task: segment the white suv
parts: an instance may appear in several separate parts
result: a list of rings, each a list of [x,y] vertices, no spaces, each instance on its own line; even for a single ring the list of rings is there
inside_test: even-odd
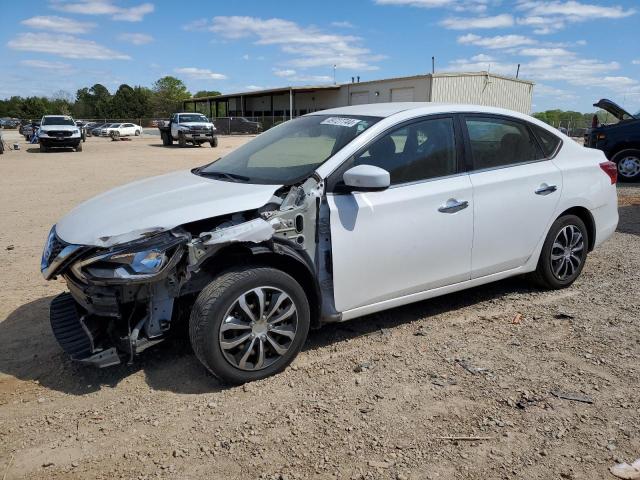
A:
[[[579,275],[590,251],[610,236],[617,226],[616,167],[599,151],[585,148],[535,118],[509,111],[479,106],[395,103],[353,106],[313,113],[277,126],[211,164],[126,185],[81,204],[51,228],[40,267],[46,279],[62,275],[71,291],[56,298],[51,305],[51,324],[59,343],[77,361],[103,366],[134,360],[135,354],[167,337],[172,327],[187,321],[195,354],[212,373],[227,382],[242,383],[283,371],[301,349],[310,329],[521,274],[530,274],[537,283],[552,289],[569,287]]]
[[[75,122],[70,116],[62,115],[46,115],[42,117],[38,137],[41,152],[45,152],[51,148],[69,147],[73,148],[78,152],[82,151],[82,137],[80,129]]]

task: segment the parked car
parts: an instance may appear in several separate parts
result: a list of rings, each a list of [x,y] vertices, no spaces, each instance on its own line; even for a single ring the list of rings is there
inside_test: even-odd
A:
[[[142,131],[142,127],[138,125],[131,123],[115,123],[117,124],[112,124],[102,129],[100,135],[103,136],[110,136],[114,134],[114,133],[121,137],[130,136],[137,136],[141,135]]]
[[[188,143],[200,146],[205,143],[209,143],[211,147],[217,147],[218,140],[215,134],[216,129],[212,122],[204,115],[197,113],[176,113],[172,115],[168,122],[159,122],[158,126],[164,147],[172,145],[174,141],[177,141],[180,147],[184,147]]]
[[[601,124],[594,115],[594,124],[585,137],[585,146],[602,150],[607,157],[617,165],[618,173],[621,180],[626,181],[640,181],[640,111],[634,116],[615,103],[607,99],[602,99],[593,105],[608,112],[619,121],[611,125]]]
[[[206,166],[131,183],[81,204],[51,228],[43,253],[41,268],[46,280],[62,275],[70,291],[53,299],[50,319],[56,339],[72,358],[84,363],[105,366],[133,360],[138,352],[168,337],[171,330],[187,320],[194,353],[211,373],[229,383],[243,383],[280,372],[294,359],[306,340],[309,329],[526,273],[548,289],[568,288],[579,277],[589,252],[614,233],[618,220],[615,166],[598,151],[585,148],[533,117],[492,107],[419,103],[384,103],[340,108],[305,115],[270,130]]]
[[[222,134],[259,134],[262,130],[262,124],[256,121],[252,121],[244,117],[227,117],[215,119],[215,125],[217,130]]]
[[[38,142],[40,146],[40,152],[46,152],[52,148],[74,148],[76,152],[82,152],[82,134],[72,117],[64,115],[44,115],[40,123],[40,128],[38,134]]]
[[[102,129],[111,125],[111,123],[97,123],[91,130],[91,135],[94,136],[100,136],[101,132]]]
[[[122,124],[118,123],[107,123],[98,129],[98,132],[96,136],[101,136],[106,137],[110,135],[110,132],[118,128]],[[94,129],[94,133],[95,131],[97,129]]]

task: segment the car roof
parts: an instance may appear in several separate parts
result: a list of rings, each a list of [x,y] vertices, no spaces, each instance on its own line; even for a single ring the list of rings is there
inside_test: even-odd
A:
[[[330,115],[350,115],[383,117],[389,117],[398,113],[410,110],[423,110],[418,113],[430,114],[460,112],[469,112],[490,113],[506,115],[522,118],[530,118],[518,112],[500,108],[479,105],[425,102],[390,102],[384,103],[366,104],[334,108],[326,110],[313,112],[307,115],[329,114]]]

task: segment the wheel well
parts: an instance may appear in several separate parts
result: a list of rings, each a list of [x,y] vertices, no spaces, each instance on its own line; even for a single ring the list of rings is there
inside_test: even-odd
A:
[[[610,156],[612,160],[616,155],[626,150],[640,150],[640,143],[624,143],[626,144],[621,144],[617,145],[615,149],[612,150]]]
[[[596,234],[595,222],[592,215],[587,208],[583,207],[573,207],[566,210],[557,218],[568,215],[574,215],[580,218],[586,226],[588,235],[588,251],[592,251],[594,247]]]
[[[265,247],[257,253],[242,245],[233,245],[222,249],[204,263],[201,268],[211,279],[224,271],[239,265],[246,266],[266,266],[280,270],[288,274],[298,282],[305,292],[309,301],[312,328],[320,327],[321,321],[321,306],[320,291],[313,272],[301,261],[289,255],[277,253]]]

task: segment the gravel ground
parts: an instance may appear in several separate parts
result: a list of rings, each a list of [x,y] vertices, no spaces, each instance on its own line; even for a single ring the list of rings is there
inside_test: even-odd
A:
[[[240,387],[224,388],[198,364],[185,340],[175,340],[146,351],[136,365],[99,370],[70,363],[55,342],[48,326],[48,303],[65,285],[42,280],[37,264],[49,226],[79,201],[133,179],[203,164],[245,140],[222,137],[219,149],[195,148],[185,150],[157,148],[158,138],[150,136],[117,143],[104,139],[89,139],[82,153],[64,152],[41,155],[24,148],[0,157],[0,322],[0,478],[13,479],[282,478],[487,479],[601,479],[611,477],[607,469],[617,461],[633,461],[640,456],[639,356],[640,186],[619,187],[621,223],[614,237],[590,255],[581,278],[569,289],[552,292],[537,290],[521,279],[512,279],[313,331],[302,353],[284,374]],[[551,392],[574,394],[580,401],[559,398]]]

